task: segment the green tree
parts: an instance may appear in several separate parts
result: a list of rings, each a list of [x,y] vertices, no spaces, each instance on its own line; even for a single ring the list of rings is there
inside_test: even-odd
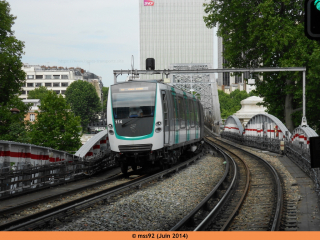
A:
[[[225,1],[212,1],[208,4],[205,4],[205,11],[208,15],[204,17],[205,24],[210,28],[218,25],[218,35],[223,38],[224,47],[224,51],[223,55],[227,61],[224,67],[247,68],[256,68],[260,66],[267,67],[290,67],[307,66],[307,114],[308,122],[315,130],[320,129],[319,115],[320,105],[315,103],[320,101],[317,93],[320,89],[319,80],[319,74],[320,49],[319,44],[306,38],[304,34],[304,20],[303,1],[275,0],[263,0],[259,1],[239,0],[227,0]],[[302,73],[279,72],[277,73],[263,73],[263,80],[256,78],[257,91],[261,97],[264,97],[264,105],[269,113],[274,115],[286,123],[287,128],[291,131],[301,123],[302,109]]]
[[[102,111],[105,112],[106,112],[108,97],[109,87],[104,87],[102,88],[103,98],[103,104]]]
[[[89,123],[97,119],[97,115],[101,110],[101,105],[100,100],[97,94],[93,85],[85,81],[79,80],[72,83],[67,89],[65,94],[67,103],[70,104],[72,110],[75,114],[81,118],[81,125],[84,131],[86,130]]]
[[[19,142],[26,143],[30,142],[30,138],[28,137],[27,130],[29,125],[30,125],[29,121],[24,121],[24,118],[28,112],[32,104],[26,104],[22,102],[22,100],[15,95],[11,97],[8,103],[0,108],[0,140],[14,141]],[[21,111],[18,113],[12,113],[11,111],[14,107]]]
[[[220,90],[218,90],[219,101],[220,105],[221,117],[222,119],[226,119],[228,116],[232,115],[241,109],[241,103],[240,103],[242,100],[254,95],[254,94],[253,90],[249,95],[246,91],[241,91],[237,89],[229,94],[227,94]]]
[[[14,35],[14,31],[12,30],[12,26],[16,17],[10,14],[10,6],[8,2],[4,0],[0,1],[0,105],[3,106],[9,102],[12,95],[19,93],[21,87],[24,83],[26,78],[25,73],[22,69],[23,64],[22,64],[21,60],[23,52],[24,43],[16,39]]]
[[[51,91],[49,90],[45,87],[43,86],[39,86],[41,87],[35,88],[35,89],[28,92],[28,99],[39,99],[41,100],[47,96],[47,94]]]
[[[31,125],[30,130],[31,143],[37,145],[49,147],[59,150],[70,151],[75,151],[79,149],[81,145],[80,136],[81,129],[80,122],[80,118],[75,116],[70,107],[66,102],[62,95],[57,95],[54,91],[49,91],[49,93],[42,99],[38,114],[34,124]]]

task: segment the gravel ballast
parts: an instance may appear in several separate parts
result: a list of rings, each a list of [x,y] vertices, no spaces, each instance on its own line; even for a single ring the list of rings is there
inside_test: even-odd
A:
[[[40,230],[50,231],[54,230],[61,231],[157,231],[168,231],[186,215],[210,192],[223,176],[225,169],[224,159],[207,154],[195,163],[186,168],[159,181],[154,181],[148,184],[143,185],[141,189],[136,189],[112,198],[107,204],[97,204],[93,207],[71,216],[67,219],[56,220],[50,228]]]

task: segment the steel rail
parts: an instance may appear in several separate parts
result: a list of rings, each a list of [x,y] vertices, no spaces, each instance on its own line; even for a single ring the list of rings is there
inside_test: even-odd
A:
[[[240,158],[239,159],[241,160],[245,167],[246,175],[246,179],[245,188],[243,193],[237,205],[234,210],[229,217],[226,222],[222,227],[220,230],[221,231],[225,231],[229,226],[231,222],[232,221],[239,210],[244,201],[245,197],[248,195],[251,178],[249,167],[247,163]]]
[[[238,177],[238,173],[239,174],[237,165],[235,161],[230,155],[225,152],[220,148],[216,146],[215,146],[223,155],[228,157],[232,162],[234,169],[234,175],[232,179],[232,181],[229,187],[223,196],[217,204],[206,217],[194,230],[195,231],[202,231],[206,230],[206,229],[211,222],[217,215],[229,198],[232,194],[232,189],[233,191],[236,187]],[[212,145],[211,143],[208,144]]]
[[[117,175],[119,174],[112,176],[98,182],[94,183],[84,186],[74,189],[70,190],[67,192],[54,194],[30,201],[8,208],[0,209],[0,215],[10,214],[27,208],[41,203],[54,200],[63,196],[65,196],[80,192],[85,190],[89,188],[93,188],[106,183],[119,179],[123,177],[123,175]]]
[[[151,176],[145,177],[142,179],[133,179],[130,183],[120,184],[121,187],[117,186],[84,197],[58,206],[17,220],[1,225],[0,226],[0,231],[16,231],[20,229],[25,229],[32,224],[33,227],[44,224],[42,223],[52,220],[56,216],[62,215],[66,215],[68,211],[73,211],[80,208],[81,209],[87,208],[88,206],[100,201],[108,199],[113,196],[131,189],[135,187],[140,187],[144,184],[158,178],[162,178],[163,176],[172,172],[177,172],[181,168],[187,166],[191,163],[199,159],[203,155],[200,153],[188,160],[171,168],[158,173]]]
[[[213,148],[217,149],[223,156],[225,160],[227,163],[225,172],[223,176],[218,183],[210,193],[187,215],[174,226],[170,231],[178,231],[184,226],[193,218],[196,213],[200,211],[211,198],[215,195],[227,178],[228,173],[229,175],[230,167],[233,166],[234,170],[234,174],[233,179],[229,187],[222,198],[220,200],[216,205],[214,209],[210,212],[206,219],[203,220],[194,231],[203,230],[209,225],[212,219],[213,218],[217,215],[228,199],[231,195],[232,191],[230,190],[233,190],[236,184],[236,180],[238,176],[237,166],[235,162],[230,156],[226,154],[218,147],[206,140],[205,140],[207,144],[208,144]]]
[[[226,162],[226,166],[224,174],[220,180],[209,194],[196,206],[193,210],[177,223],[174,227],[169,230],[172,231],[177,231],[181,229],[184,226],[193,218],[196,213],[202,209],[205,205],[216,193],[220,188],[222,185],[226,180],[230,170],[230,163],[228,158],[224,155],[224,158],[227,163]],[[205,140],[206,142],[212,146],[210,143]]]
[[[269,168],[274,178],[276,186],[277,194],[277,201],[275,213],[273,223],[272,221],[271,231],[275,231],[279,230],[280,225],[282,216],[283,202],[283,198],[284,196],[281,184],[281,181],[279,176],[277,172],[273,166],[265,160],[258,156],[235,145],[225,141],[218,139],[216,140],[218,140],[236,148],[261,161],[266,164]],[[211,131],[206,128],[204,129],[211,134],[211,136],[215,137],[215,135],[211,133]]]

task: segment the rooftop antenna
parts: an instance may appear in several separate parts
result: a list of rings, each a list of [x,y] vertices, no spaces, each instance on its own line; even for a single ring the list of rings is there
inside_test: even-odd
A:
[[[132,54],[131,63],[131,67],[132,81],[134,78],[134,57]]]

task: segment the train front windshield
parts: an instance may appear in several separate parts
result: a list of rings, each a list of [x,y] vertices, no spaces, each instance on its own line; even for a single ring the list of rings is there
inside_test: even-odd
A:
[[[112,100],[113,114],[115,119],[139,118],[140,117],[153,117],[155,108],[155,89],[156,85],[153,83],[129,83],[127,84],[123,84],[112,86]]]

